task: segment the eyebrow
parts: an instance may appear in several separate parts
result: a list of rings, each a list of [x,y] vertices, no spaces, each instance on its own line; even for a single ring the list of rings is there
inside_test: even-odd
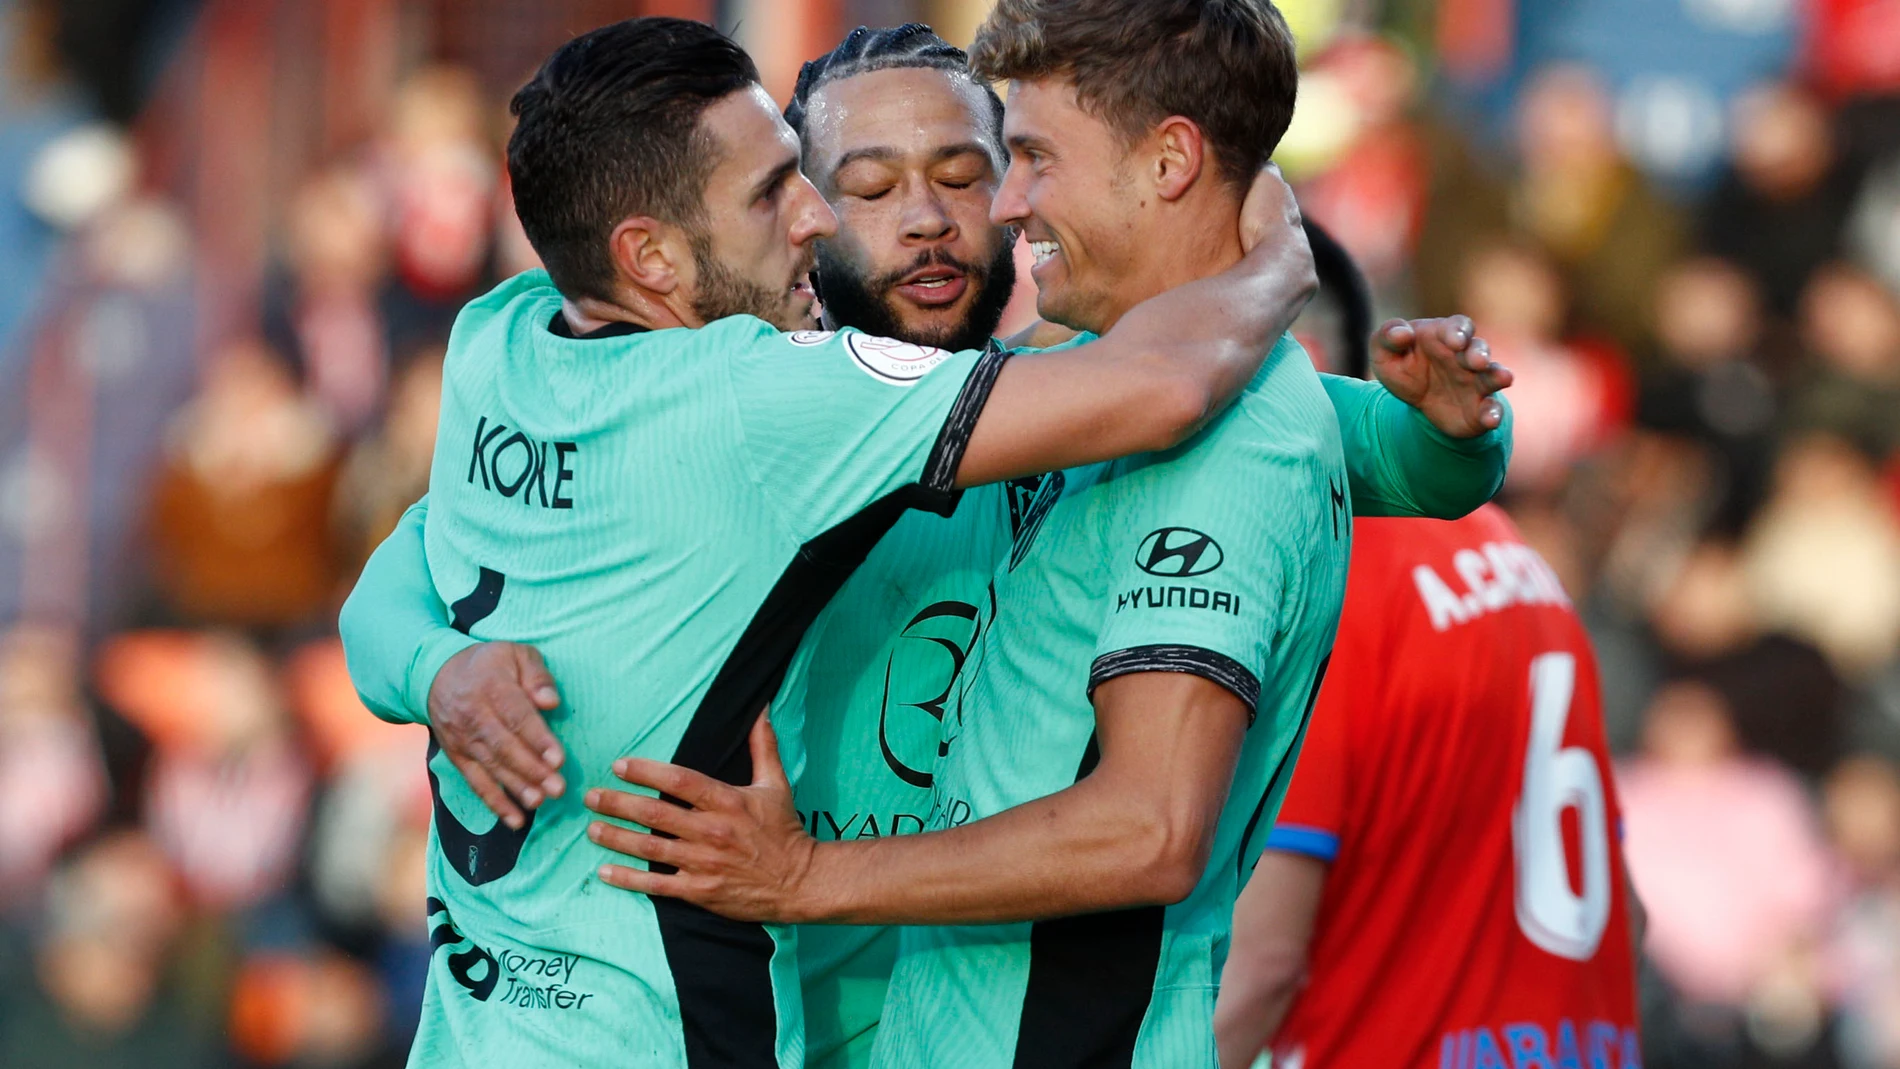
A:
[[[842,155],[830,171],[834,176],[853,163],[865,160],[881,162],[891,162],[900,159],[902,155],[899,151],[888,146],[873,146],[850,150]],[[966,141],[939,147],[932,153],[930,162],[934,163],[959,156],[976,155],[989,159],[990,151],[978,142]]]
[[[1053,156],[1053,144],[1040,136],[1028,134],[1017,134],[1006,137],[1006,144],[1010,149],[1019,151],[1034,150]]]

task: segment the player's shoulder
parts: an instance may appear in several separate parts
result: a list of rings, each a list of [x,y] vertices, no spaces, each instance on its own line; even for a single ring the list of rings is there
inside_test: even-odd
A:
[[[824,379],[846,371],[891,386],[911,386],[957,354],[953,351],[872,334],[848,327],[836,330],[811,329],[786,332],[752,316],[732,316],[707,326],[708,340],[737,365],[758,369],[768,374],[789,378],[817,376]]]

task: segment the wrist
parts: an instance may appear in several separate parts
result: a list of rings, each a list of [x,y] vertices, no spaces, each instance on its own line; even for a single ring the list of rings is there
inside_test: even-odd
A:
[[[416,723],[430,724],[430,700],[435,679],[445,664],[453,657],[472,646],[479,644],[477,640],[451,628],[438,627],[429,634],[418,647],[411,663],[404,694],[405,706]]]
[[[798,924],[840,923],[849,907],[846,897],[849,882],[839,878],[839,863],[844,860],[842,856],[844,843],[823,843],[808,837],[802,843],[804,854],[787,896],[785,923]]]

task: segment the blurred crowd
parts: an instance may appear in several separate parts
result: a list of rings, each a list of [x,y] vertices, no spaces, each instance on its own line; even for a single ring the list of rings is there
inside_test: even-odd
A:
[[[136,176],[151,163],[147,140],[89,116],[48,24],[14,19],[0,114],[0,161],[0,241],[18,253],[0,290],[0,520],[8,620],[0,639],[0,1066],[376,1066],[402,1063],[427,962],[422,863],[430,813],[421,730],[379,724],[354,699],[334,632],[335,612],[364,558],[427,484],[447,331],[462,302],[534,260],[512,216],[501,159],[507,86],[424,55],[405,66],[372,132],[280,184],[255,301],[236,324],[207,329],[207,210]],[[1632,124],[1604,70],[1573,58],[1542,59],[1503,79],[1497,45],[1456,19],[1508,16],[1512,0],[1446,0],[1423,18],[1408,4],[1361,4],[1308,48],[1300,116],[1280,156],[1308,211],[1354,251],[1387,314],[1468,313],[1516,373],[1517,449],[1503,503],[1563,578],[1598,640],[1633,879],[1650,912],[1642,994],[1649,1065],[1900,1068],[1900,60],[1900,3],[1812,0],[1801,48],[1725,100],[1721,137],[1701,171],[1661,168],[1633,148]],[[1681,0],[1686,8],[1760,9],[1769,0]],[[1321,360],[1327,347],[1317,312],[1302,329]],[[891,3],[885,21],[929,14]]]

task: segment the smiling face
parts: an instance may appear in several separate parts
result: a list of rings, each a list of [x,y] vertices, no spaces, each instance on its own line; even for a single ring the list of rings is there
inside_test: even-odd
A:
[[[999,225],[1020,226],[1034,251],[1039,314],[1044,318],[1079,330],[1102,332],[1148,293],[1140,251],[1148,244],[1143,235],[1152,217],[1152,197],[1144,197],[1129,165],[1128,147],[1119,135],[1078,103],[1073,87],[1059,78],[1012,82],[1004,128],[1010,163],[992,206],[991,219]]]
[[[752,314],[786,331],[811,326],[814,295],[809,278],[814,261],[816,240],[836,232],[836,216],[799,169],[799,142],[763,88],[755,84],[711,104],[702,115],[701,128],[712,140],[718,160],[704,188],[704,231],[692,235],[693,271],[683,283],[695,314],[705,322],[735,314]]]
[[[805,131],[812,175],[839,218],[838,235],[819,244],[819,276],[828,318],[836,324],[952,349],[981,347],[994,331],[1014,284],[1013,232],[989,223],[989,204],[998,184],[989,99],[964,74],[934,69],[903,68],[865,72],[822,85],[808,101]]]

